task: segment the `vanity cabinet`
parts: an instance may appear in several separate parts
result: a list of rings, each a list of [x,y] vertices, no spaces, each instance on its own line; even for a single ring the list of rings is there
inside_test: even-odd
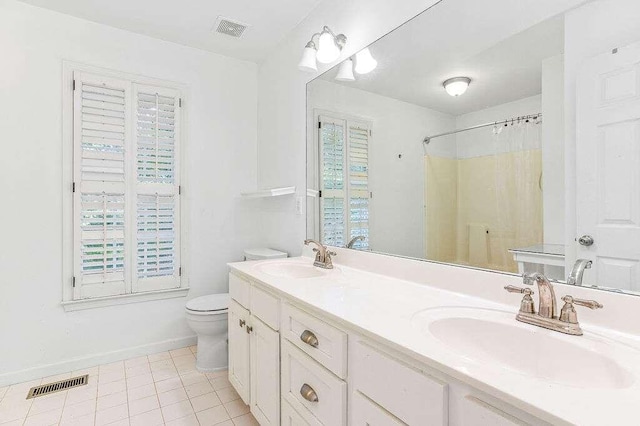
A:
[[[246,404],[250,404],[250,335],[246,329],[250,321],[250,315],[248,310],[244,308],[234,300],[231,300],[228,312],[229,363],[228,367],[229,375],[229,380],[238,393],[241,398]]]
[[[487,395],[399,351],[348,328],[325,316],[322,312],[298,304],[285,295],[277,295],[265,285],[230,273],[229,342],[229,379],[261,425],[314,426],[391,426],[414,425],[487,426],[542,425],[546,423],[495,398]]]
[[[280,338],[278,330],[279,322],[279,299],[268,292],[231,273],[229,277],[231,299],[229,310],[229,380],[244,402],[249,405],[252,413],[262,426],[280,425]]]

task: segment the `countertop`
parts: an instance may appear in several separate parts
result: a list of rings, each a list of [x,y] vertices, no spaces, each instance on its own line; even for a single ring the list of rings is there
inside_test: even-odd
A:
[[[261,272],[257,265],[262,262],[285,262],[311,264],[313,260],[305,256],[287,259],[230,263],[231,271],[262,284],[276,293],[322,313],[328,318],[367,337],[381,342],[441,372],[502,400],[545,421],[556,424],[602,425],[638,424],[638,412],[640,401],[640,344],[637,336],[590,326],[583,336],[570,336],[533,326],[516,322],[515,315],[519,306],[519,299],[515,298],[512,305],[505,305],[472,295],[445,290],[441,288],[377,273],[373,273],[340,263],[320,277],[308,278],[291,278],[277,277]],[[601,388],[579,387],[556,383],[547,379],[534,377],[508,368],[498,362],[480,362],[471,354],[461,353],[442,343],[418,332],[413,318],[426,309],[451,306],[475,308],[512,312],[514,325],[528,328],[535,333],[550,334],[554,338],[592,350],[591,342],[608,343],[610,338],[620,343],[607,348],[633,379],[620,388]],[[589,371],[576,370],[573,374],[584,376],[588,384]],[[397,266],[402,267],[403,259],[397,259]],[[505,344],[507,355],[510,348]]]

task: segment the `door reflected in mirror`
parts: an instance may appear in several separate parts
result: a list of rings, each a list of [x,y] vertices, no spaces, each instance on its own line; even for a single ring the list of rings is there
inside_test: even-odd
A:
[[[633,293],[640,291],[640,30],[640,3],[629,0],[498,1],[501,14],[494,14],[473,0],[444,0],[368,47],[367,54],[378,66],[359,74],[357,54],[322,75],[307,85],[308,235],[328,245],[353,248],[509,273],[541,272],[554,280]]]

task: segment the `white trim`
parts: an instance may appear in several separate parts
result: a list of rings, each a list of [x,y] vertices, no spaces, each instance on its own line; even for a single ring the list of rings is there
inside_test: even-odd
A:
[[[188,127],[187,108],[183,108],[188,101],[189,86],[178,82],[165,80],[112,70],[71,61],[62,60],[62,130],[62,239],[61,243],[63,259],[62,268],[63,295],[62,300],[63,305],[71,305],[67,302],[78,302],[79,305],[87,301],[88,307],[79,309],[150,300],[156,300],[171,297],[181,297],[176,295],[167,296],[164,291],[158,292],[160,297],[150,297],[152,292],[137,294],[126,295],[130,301],[115,303],[98,304],[90,306],[99,299],[92,299],[73,301],[74,290],[72,286],[74,271],[73,240],[73,158],[74,153],[73,134],[73,112],[74,94],[73,90],[74,72],[94,73],[109,78],[126,79],[133,83],[152,86],[161,86],[179,91],[182,104],[180,108],[180,116],[181,128],[179,162],[185,165],[186,152],[188,148]],[[188,198],[184,196],[185,188],[188,184],[187,175],[180,166],[178,178],[181,186],[180,205],[180,256],[182,271],[180,278],[180,287],[170,291],[178,293],[183,289],[185,294],[189,287],[189,269],[187,252],[189,231],[188,219]],[[65,306],[65,311],[76,310]]]
[[[173,289],[134,293],[102,297],[65,301],[61,303],[65,311],[68,312],[117,305],[164,299],[186,297],[189,290],[187,286]]]
[[[179,338],[166,340],[145,345],[127,348],[126,349],[76,358],[62,362],[52,364],[42,365],[28,369],[0,374],[0,387],[64,373],[90,368],[100,365],[142,356],[165,351],[182,348],[196,344],[197,336],[188,336]]]

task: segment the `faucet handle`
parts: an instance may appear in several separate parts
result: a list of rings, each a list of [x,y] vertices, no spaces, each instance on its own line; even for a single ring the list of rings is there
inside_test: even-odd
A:
[[[522,293],[528,295],[530,295],[534,293],[531,289],[518,287],[516,286],[509,285],[504,287],[505,290],[512,293]]]
[[[522,313],[532,314],[535,313],[535,309],[533,300],[531,296],[534,292],[528,288],[523,288],[510,285],[504,287],[505,290],[512,293],[521,293],[525,294],[521,302],[520,311]]]
[[[569,295],[565,295],[562,299],[565,303],[569,304],[573,304],[587,307],[591,309],[598,309],[603,308],[603,305],[598,302],[594,300],[590,300],[578,299],[573,297]]]
[[[337,256],[337,253],[336,252],[327,250],[326,255],[331,256]]]

